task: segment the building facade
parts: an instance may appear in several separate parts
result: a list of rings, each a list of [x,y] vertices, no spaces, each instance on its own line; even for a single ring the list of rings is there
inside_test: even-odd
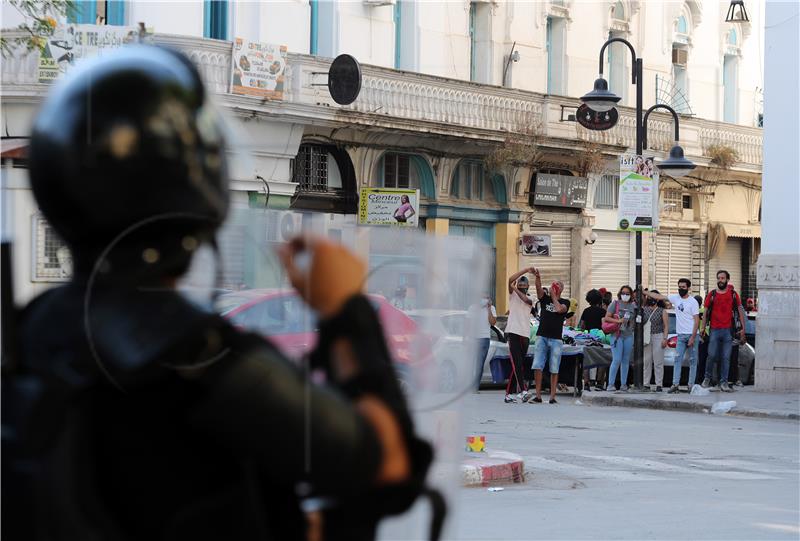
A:
[[[609,36],[627,38],[644,60],[644,106],[667,102],[681,113],[681,145],[699,168],[679,182],[662,178],[660,230],[644,239],[644,282],[662,290],[674,290],[678,278],[690,277],[698,294],[708,288],[718,267],[728,269],[745,296],[755,296],[754,263],[760,250],[760,232],[763,4],[748,1],[751,23],[724,23],[727,2],[550,1],[536,2],[365,0],[358,2],[300,0],[280,2],[81,2],[84,12],[71,21],[132,25],[141,21],[154,30],[154,42],[184,50],[199,66],[218,103],[231,115],[235,136],[231,151],[233,204],[241,209],[265,205],[265,182],[269,188],[269,206],[345,216],[354,214],[360,186],[417,187],[421,194],[420,225],[432,234],[475,236],[491,248],[492,283],[486,285],[502,313],[506,308],[506,277],[524,264],[542,268],[545,281],[561,278],[568,294],[581,301],[590,287],[618,288],[633,283],[633,235],[616,231],[618,156],[635,148],[635,88],[630,83],[632,57],[624,45],[612,44],[602,65],[612,90],[622,96],[617,126],[605,132],[589,131],[575,123],[575,110],[597,76],[599,49]],[[17,290],[21,301],[60,278],[56,241],[41,220],[26,185],[24,147],[33,113],[49,86],[36,81],[36,54],[5,61],[2,70],[4,208],[13,208],[14,216],[6,220],[16,239]],[[231,93],[232,40],[236,37],[288,46],[283,100],[269,101]],[[324,85],[331,57],[348,52],[362,63],[362,88],[357,101],[344,107],[334,103]],[[649,154],[663,159],[673,143],[672,117],[654,112],[648,125]],[[576,205],[540,204],[536,192],[553,179],[565,186],[586,186],[585,202]],[[549,256],[531,256],[521,253],[521,235],[545,236],[550,242]],[[229,286],[249,286],[248,270],[236,267],[227,278]],[[4,4],[4,26],[14,26],[14,11]],[[245,226],[232,221],[225,234],[238,235]]]

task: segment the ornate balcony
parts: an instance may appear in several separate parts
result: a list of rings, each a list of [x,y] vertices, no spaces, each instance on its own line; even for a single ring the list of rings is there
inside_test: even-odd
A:
[[[229,95],[231,69],[231,42],[157,33],[154,42],[182,50],[197,63],[207,83],[226,106],[273,115],[290,114],[294,120],[313,119],[318,122],[384,127],[492,141],[502,141],[506,132],[528,127],[554,142],[578,141],[576,123],[561,120],[562,106],[571,109],[581,105],[577,99],[560,97],[366,65],[362,66],[363,77],[361,94],[354,104],[343,107],[332,101],[325,86],[312,85],[326,82],[329,59],[294,53],[289,54],[284,99],[280,102],[264,102],[258,98]],[[757,172],[762,168],[763,129],[694,118],[683,118],[681,122],[681,143],[689,157],[699,164],[708,164],[704,149],[714,143],[727,145],[738,153],[739,161],[734,168]],[[4,99],[37,101],[49,87],[36,81],[38,53],[2,62],[2,94]],[[635,113],[632,108],[619,108],[619,123],[609,131],[595,132],[581,129],[581,138],[624,149],[635,147]],[[647,127],[650,149],[666,151],[671,147],[673,130],[671,117],[654,112]]]

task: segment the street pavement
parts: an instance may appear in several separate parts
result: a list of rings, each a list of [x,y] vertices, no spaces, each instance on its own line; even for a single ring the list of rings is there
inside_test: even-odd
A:
[[[462,488],[448,537],[460,539],[800,539],[800,426],[796,421],[724,416],[656,410],[578,405],[571,395],[558,395],[559,404],[503,404],[503,391],[484,391],[466,398],[464,413],[466,435],[486,435],[487,448],[520,454],[525,462],[526,483],[505,485],[500,492],[489,492],[486,487]]]

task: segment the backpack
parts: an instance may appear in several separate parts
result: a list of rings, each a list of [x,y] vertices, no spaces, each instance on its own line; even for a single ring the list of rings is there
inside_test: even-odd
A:
[[[739,313],[737,309],[741,304],[740,300],[735,290],[731,289],[732,296],[732,311],[733,313],[731,321],[731,333],[735,338],[741,330],[743,322],[740,321]],[[707,319],[709,328],[711,324],[712,311],[717,289],[716,288],[710,292],[710,302],[707,310],[708,314]]]

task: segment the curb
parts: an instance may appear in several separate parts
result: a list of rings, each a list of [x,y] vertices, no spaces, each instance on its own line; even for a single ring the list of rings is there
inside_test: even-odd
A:
[[[468,453],[460,465],[462,486],[486,486],[499,483],[524,483],[524,463],[521,456],[505,451],[488,451],[484,453]]]
[[[579,398],[586,405],[627,407],[671,411],[683,411],[697,413],[710,414],[711,404],[703,402],[694,402],[652,399],[621,396],[597,396],[585,394]],[[759,418],[800,421],[800,414],[796,413],[744,408],[738,406],[725,415]]]

